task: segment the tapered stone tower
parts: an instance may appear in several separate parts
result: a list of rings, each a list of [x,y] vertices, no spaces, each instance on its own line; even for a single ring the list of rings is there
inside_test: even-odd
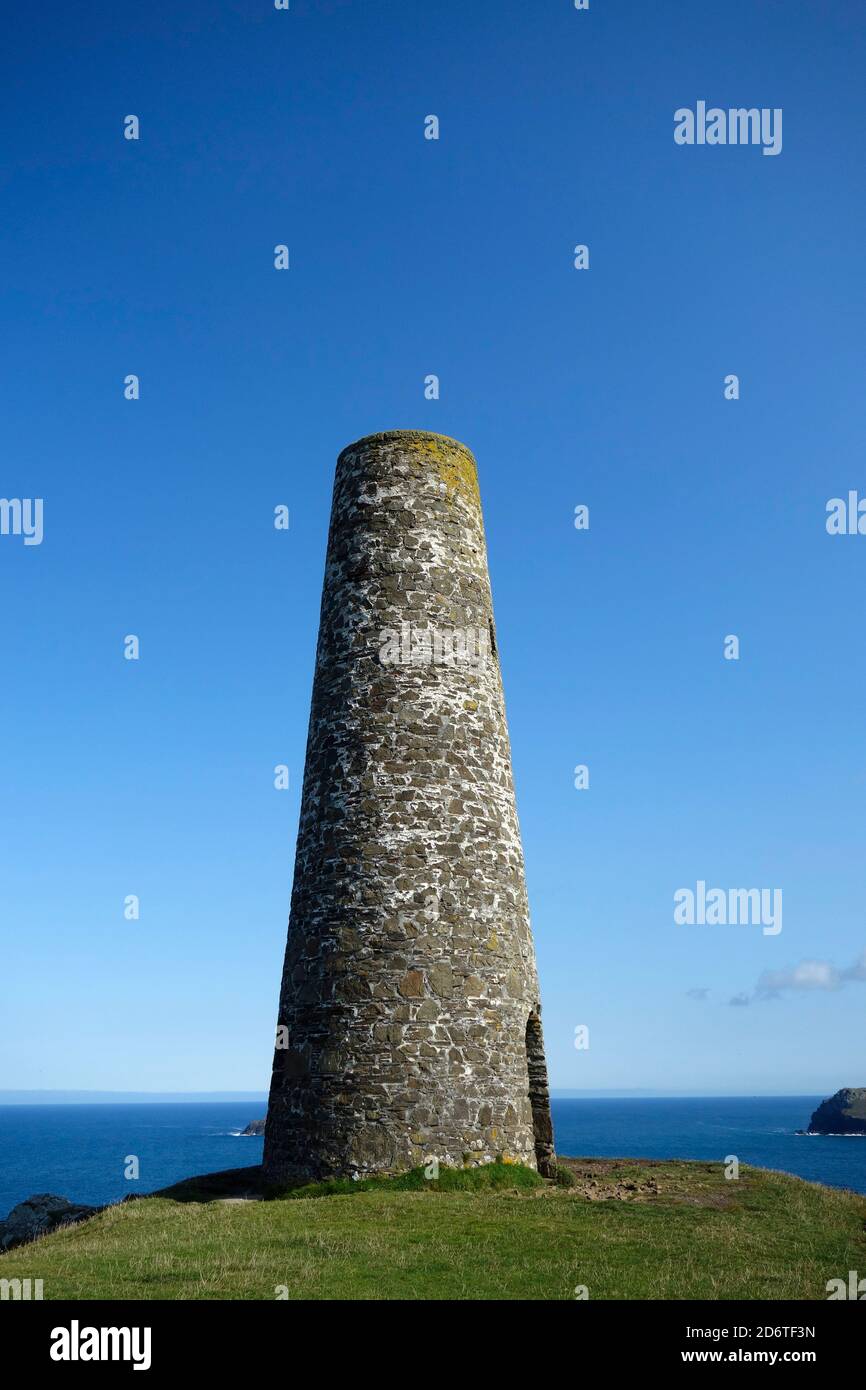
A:
[[[539,999],[475,461],[468,448],[444,436],[412,430],[370,436],[345,449],[337,460],[288,936],[264,1149],[265,1175],[274,1181],[406,1168],[433,1158],[456,1165],[508,1156],[548,1172],[552,1162],[552,1135]]]

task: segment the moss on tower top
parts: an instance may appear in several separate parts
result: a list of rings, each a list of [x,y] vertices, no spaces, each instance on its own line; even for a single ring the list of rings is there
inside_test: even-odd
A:
[[[390,443],[398,444],[403,455],[416,456],[420,464],[426,461],[432,462],[446,491],[447,500],[450,504],[457,495],[479,509],[481,505],[476,461],[471,451],[460,441],[439,433],[416,430],[392,430],[364,436],[340,452],[340,458],[351,452]]]

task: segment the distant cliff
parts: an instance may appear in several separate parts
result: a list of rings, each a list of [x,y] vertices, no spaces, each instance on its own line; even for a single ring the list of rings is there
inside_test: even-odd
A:
[[[263,1118],[250,1122],[242,1132],[242,1136],[261,1136],[264,1134],[266,1120]]]
[[[839,1090],[830,1098],[822,1102],[812,1115],[807,1132],[811,1134],[859,1134],[866,1135],[866,1088],[845,1088]]]

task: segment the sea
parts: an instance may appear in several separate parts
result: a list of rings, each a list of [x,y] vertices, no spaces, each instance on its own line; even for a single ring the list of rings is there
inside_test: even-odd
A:
[[[88,1205],[117,1201],[133,1192],[148,1192],[193,1175],[260,1163],[263,1139],[240,1135],[249,1121],[263,1117],[265,1107],[249,1101],[180,1102],[0,1105],[0,1219],[29,1194],[51,1192]],[[809,1180],[866,1194],[866,1137],[796,1135],[823,1097],[647,1098],[570,1098],[553,1096],[552,1107],[557,1152],[571,1156],[673,1158],[704,1160],[721,1163],[734,1154],[740,1162],[788,1172]],[[135,1170],[130,1160],[137,1159],[137,1178],[124,1175]]]

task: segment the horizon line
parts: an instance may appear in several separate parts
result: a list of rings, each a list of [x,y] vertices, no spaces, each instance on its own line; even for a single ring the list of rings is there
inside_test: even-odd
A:
[[[82,1088],[0,1088],[0,1105],[52,1103],[86,1104],[89,1100],[122,1103],[147,1103],[210,1102],[267,1104],[268,1090],[186,1091],[169,1091],[105,1090]],[[801,1098],[836,1094],[833,1090],[779,1090],[765,1089],[736,1091],[720,1090],[699,1091],[691,1088],[666,1090],[650,1087],[612,1088],[582,1088],[550,1087],[551,1098],[597,1099],[710,1099]]]

